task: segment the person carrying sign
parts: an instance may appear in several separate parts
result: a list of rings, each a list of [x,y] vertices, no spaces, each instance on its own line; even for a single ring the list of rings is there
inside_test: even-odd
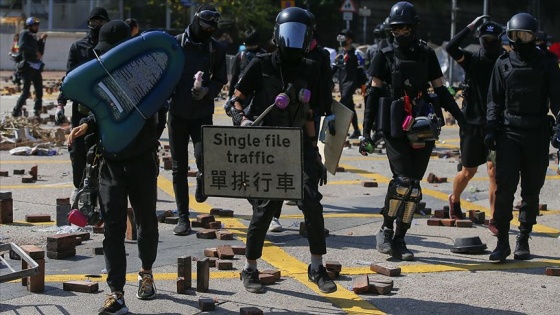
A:
[[[318,98],[321,89],[318,66],[314,61],[304,58],[313,37],[313,23],[309,12],[300,8],[292,7],[284,10],[277,16],[274,31],[274,40],[278,49],[273,53],[257,56],[248,66],[243,77],[236,85],[234,95],[231,99],[233,124],[237,126],[251,124],[252,117],[260,115],[269,105],[274,103],[279,93],[284,93],[289,99],[284,109],[275,108],[265,116],[263,122],[263,126],[294,127],[303,128],[304,192],[304,199],[298,202],[298,207],[303,211],[311,255],[311,263],[308,267],[308,279],[318,285],[319,290],[325,293],[331,293],[337,290],[336,284],[329,279],[321,257],[326,253],[326,244],[324,229],[323,207],[321,203],[322,196],[318,189],[319,184],[326,184],[326,169],[321,162],[321,157],[318,151],[314,120],[314,114],[321,115],[319,108],[323,108]],[[253,215],[247,233],[246,263],[242,273],[243,284],[247,291],[254,293],[263,293],[264,289],[258,278],[257,259],[261,257],[266,234],[273,216],[282,205],[283,200],[271,200],[262,204],[254,200],[250,200],[253,206]],[[247,117],[243,110],[243,101],[253,92],[255,93],[251,107],[251,112]]]

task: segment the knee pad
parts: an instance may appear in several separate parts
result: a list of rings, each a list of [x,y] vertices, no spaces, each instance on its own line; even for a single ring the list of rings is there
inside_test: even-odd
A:
[[[413,180],[411,186],[410,192],[407,199],[404,203],[404,208],[402,217],[402,221],[407,224],[410,224],[412,220],[417,207],[422,198],[421,188],[418,180]]]
[[[406,177],[397,177],[396,179],[392,180],[389,185],[386,199],[386,203],[385,207],[387,216],[394,218],[398,216],[399,210],[402,207],[403,203],[409,195],[411,191],[411,182],[410,178]]]

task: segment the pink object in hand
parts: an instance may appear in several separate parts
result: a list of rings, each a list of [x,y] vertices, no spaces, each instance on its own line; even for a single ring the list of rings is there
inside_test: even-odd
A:
[[[73,209],[68,215],[68,219],[69,223],[76,225],[80,227],[83,227],[87,225],[87,219],[83,213],[76,209]]]
[[[412,116],[411,115],[407,115],[404,120],[402,124],[402,128],[404,131],[408,131],[411,127],[413,123],[414,120]]]

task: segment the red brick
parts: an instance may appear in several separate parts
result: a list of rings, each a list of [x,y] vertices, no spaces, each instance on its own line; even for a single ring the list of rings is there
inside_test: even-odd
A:
[[[24,252],[28,255],[34,260],[39,259],[44,259],[45,255],[45,251],[37,246],[33,245],[23,245],[19,246],[22,250]]]
[[[215,310],[215,302],[213,299],[209,298],[199,298],[199,309],[202,311],[211,311]]]
[[[272,269],[270,270],[264,270],[260,271],[260,274],[265,274],[272,275],[275,279],[275,281],[279,280],[281,277],[281,271],[277,269],[272,270]]]
[[[164,157],[163,162],[164,171],[165,170],[172,170],[172,161],[169,157],[169,159],[165,159]]]
[[[21,178],[21,182],[24,183],[34,183],[36,180],[32,178],[34,177],[29,176],[25,176]]]
[[[352,288],[353,292],[358,294],[361,293],[367,292],[369,289],[369,280],[367,275],[361,275],[354,277],[352,280]]]
[[[75,256],[76,254],[76,249],[74,248],[75,249],[71,249],[63,251],[47,251],[47,257],[51,259],[57,259],[55,260],[63,259]]]
[[[234,254],[233,250],[230,245],[219,245],[217,248],[217,252],[219,260],[220,259],[233,259],[235,254]]]
[[[474,223],[480,224],[484,224],[486,220],[485,217],[485,212],[479,211],[477,211],[474,216]]]
[[[546,211],[547,209],[547,204],[539,204],[538,210]]]
[[[216,248],[206,248],[204,251],[204,256],[207,257],[218,257],[217,250]]]
[[[26,222],[50,222],[51,220],[51,216],[48,214],[27,214],[29,215],[25,215],[25,218]]]
[[[419,202],[416,209],[418,211],[422,210],[426,208],[426,203],[424,202]]]
[[[234,240],[234,234],[231,232],[227,230],[218,230],[220,231],[216,231],[216,235],[217,239],[222,240]]]
[[[178,278],[183,280],[184,283],[182,283],[183,288],[184,288],[182,292],[177,291],[179,292],[177,293],[181,293],[192,286],[192,263],[191,265],[192,258],[189,256],[182,256],[177,259],[178,264],[177,269]],[[178,289],[179,291],[179,286]]]
[[[240,315],[260,315],[264,314],[262,310],[256,307],[241,307],[240,310]]]
[[[436,177],[436,182],[439,183],[447,183],[447,177]]]
[[[208,257],[208,259],[209,267],[213,267],[212,268],[216,267],[216,263],[218,259],[217,257]]]
[[[83,241],[89,240],[91,236],[89,232],[75,232],[71,234],[73,234],[77,237],[78,237]]]
[[[235,245],[231,246],[233,251],[235,255],[245,255],[246,247],[244,246],[238,245]]]
[[[447,226],[450,227],[454,226],[456,220],[454,219],[441,219],[441,222],[443,226]]]
[[[203,227],[201,222],[199,222],[195,220],[194,220],[192,221],[191,222],[191,227],[194,228],[201,228]]]
[[[545,272],[546,275],[551,276],[560,276],[560,266],[549,266],[551,267],[546,267]]]
[[[362,181],[362,186],[365,187],[378,187],[378,183],[375,181]]]
[[[190,177],[196,177],[198,172],[197,170],[189,170],[187,176]]]
[[[233,217],[234,215],[234,211],[230,209],[221,209],[219,213],[219,216],[222,217]]]
[[[334,280],[339,277],[340,273],[340,272],[335,271],[331,270],[326,270],[327,274],[329,278],[329,279]]]
[[[179,221],[179,217],[177,216],[168,216],[170,217],[165,217],[164,222],[167,224],[177,224]]]
[[[39,266],[39,270],[37,274],[33,276],[27,277],[26,282],[27,289],[29,292],[33,292],[37,293],[40,292],[44,292],[45,274],[45,260],[43,259],[35,259],[35,261]]]
[[[430,226],[440,226],[442,225],[441,220],[442,219],[434,218],[429,218],[427,221],[427,225]]]
[[[391,284],[379,282],[374,282],[370,280],[368,292],[377,294],[381,295],[385,295],[390,293],[393,287],[393,285]]]
[[[185,294],[188,288],[187,287],[187,282],[183,277],[179,277],[176,281],[176,289],[178,294]]]
[[[473,222],[471,220],[467,219],[462,219],[464,220],[456,220],[455,223],[456,227],[463,228],[469,228],[473,226]]]
[[[0,199],[0,224],[6,224],[13,223],[13,199],[11,198],[6,198],[4,199]]]
[[[99,286],[98,282],[82,281],[67,281],[63,282],[63,290],[65,291],[69,291],[87,293],[94,293],[98,291],[99,290]]]
[[[433,214],[433,217],[441,219],[445,219],[444,218],[448,217],[448,213],[447,212],[447,217],[445,212],[444,210],[435,210]]]
[[[67,198],[57,198],[56,201],[56,205],[70,205],[70,198],[66,197]]]
[[[209,222],[208,226],[210,229],[214,229],[218,230],[222,228],[222,224],[221,221],[212,221],[214,222]]]
[[[33,179],[34,180],[36,181],[38,178],[38,165],[33,165],[35,166],[32,166],[29,172],[29,174]]]
[[[427,178],[427,182],[430,183],[434,183],[436,178],[435,174],[431,173],[429,173]]]
[[[126,235],[126,239],[131,240],[137,240],[137,229],[136,222],[134,216],[134,212],[132,208],[128,208],[127,211],[127,224]]]
[[[209,224],[210,222],[214,222],[215,220],[214,216],[204,214],[200,214],[198,215],[197,216],[197,221],[201,223],[203,227],[207,229],[209,228]]]
[[[325,268],[328,270],[336,271],[337,272],[341,272],[341,270],[342,266],[340,262],[336,261],[326,261],[325,264]]]
[[[218,259],[215,263],[217,269],[220,270],[232,270],[233,268],[233,262],[230,260],[222,260]]]
[[[259,282],[264,285],[270,285],[275,283],[276,282],[276,278],[274,275],[268,274],[259,273]]]
[[[209,263],[208,258],[204,258],[197,261],[197,292],[207,292],[209,288]]]
[[[197,231],[197,233],[196,234],[197,238],[206,239],[215,239],[216,237],[216,231],[212,229],[204,229]]]
[[[165,222],[166,218],[168,217],[172,217],[174,216],[173,211],[169,210],[167,210],[157,216],[158,222],[162,222],[161,223]]]
[[[221,210],[222,212],[222,209],[220,208],[211,208],[209,214],[215,217],[218,216],[219,216]]]
[[[378,264],[372,263],[370,266],[370,270],[383,275],[391,277],[399,276],[401,273],[401,269],[402,268],[387,264]]]
[[[71,233],[67,233],[63,234],[59,234],[50,236],[47,237],[47,251],[52,252],[58,252],[70,250],[75,249],[75,240],[76,236]]]

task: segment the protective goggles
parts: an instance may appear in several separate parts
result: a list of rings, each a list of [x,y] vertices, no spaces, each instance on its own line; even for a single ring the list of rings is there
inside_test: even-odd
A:
[[[528,43],[536,40],[536,35],[534,32],[521,30],[511,30],[513,31],[508,31],[507,36],[510,41],[515,42],[519,41],[523,43]]]
[[[346,42],[347,38],[345,35],[339,34],[341,35],[337,35],[337,39],[336,37],[337,42]]]
[[[219,12],[208,10],[202,10],[204,11],[197,12],[196,15],[198,18],[207,22],[214,22],[218,23],[220,21],[221,15]]]
[[[92,27],[101,26],[107,23],[107,21],[103,19],[99,18],[93,18],[88,21],[88,26]]]
[[[399,25],[392,25],[391,28],[391,32],[393,35],[394,36],[409,36],[411,32],[411,27],[408,25],[403,24]]]

